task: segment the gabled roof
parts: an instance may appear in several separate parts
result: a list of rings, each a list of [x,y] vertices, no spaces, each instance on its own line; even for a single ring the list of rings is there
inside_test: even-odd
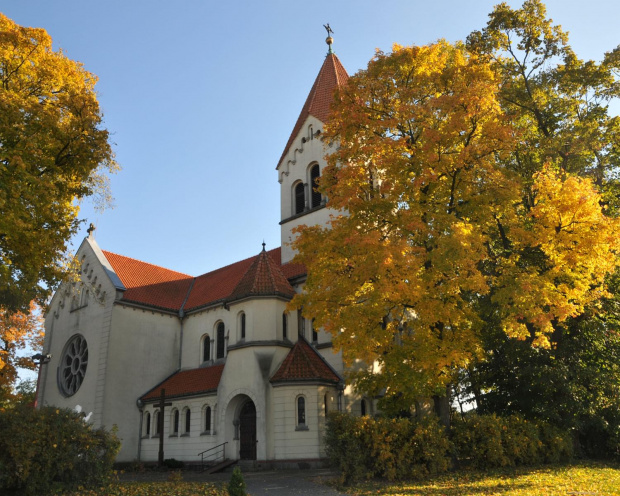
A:
[[[287,153],[290,147],[309,115],[314,116],[322,122],[326,122],[329,115],[331,105],[335,89],[345,85],[349,77],[345,69],[337,57],[334,53],[328,53],[299,116],[278,163],[278,167]]]
[[[178,310],[184,302],[193,281],[193,277],[188,275],[110,252],[102,251],[105,256],[122,282],[126,289],[123,295],[123,300],[140,303],[169,310]]]
[[[276,372],[269,381],[272,383],[279,383],[303,381],[316,381],[333,383],[335,384],[341,382],[341,379],[316,350],[308,344],[304,338],[300,336],[297,342],[289,352]]]
[[[124,256],[105,251],[103,253],[115,273],[126,288],[121,300],[172,311],[184,310],[185,312],[220,302],[229,302],[245,296],[252,296],[252,293],[242,294],[247,287],[255,287],[258,295],[268,295],[292,297],[294,293],[287,279],[305,275],[305,267],[300,264],[280,264],[281,256],[280,248],[274,249],[199,276],[194,277]]]
[[[213,365],[213,366],[176,372],[171,376],[139,398],[144,401],[159,399],[161,389],[164,388],[166,398],[203,394],[216,391],[218,387],[224,367],[224,365]]]
[[[291,298],[296,294],[294,290],[280,269],[279,265],[267,253],[263,247],[263,251],[256,257],[231,294],[229,300],[237,300],[245,297],[254,296],[280,296]]]

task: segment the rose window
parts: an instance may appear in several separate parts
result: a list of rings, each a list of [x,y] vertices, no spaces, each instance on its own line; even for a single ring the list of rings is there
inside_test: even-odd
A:
[[[81,335],[77,334],[70,339],[66,346],[61,360],[59,373],[60,385],[62,391],[66,396],[71,396],[77,392],[81,385],[85,376],[88,360],[88,350],[85,338]]]

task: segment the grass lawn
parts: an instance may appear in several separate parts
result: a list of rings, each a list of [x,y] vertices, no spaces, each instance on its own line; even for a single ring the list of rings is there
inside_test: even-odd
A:
[[[228,496],[227,490],[221,485],[216,485],[209,483],[178,481],[180,482],[116,482],[104,488],[97,490],[84,490],[71,493],[67,496]]]
[[[591,462],[577,464],[500,470],[486,472],[470,471],[461,471],[437,477],[427,481],[406,483],[366,482],[344,488],[343,491],[352,496],[381,495],[404,496],[467,496],[490,495],[515,496],[565,495],[586,496],[595,495],[599,496],[620,495],[620,466]]]

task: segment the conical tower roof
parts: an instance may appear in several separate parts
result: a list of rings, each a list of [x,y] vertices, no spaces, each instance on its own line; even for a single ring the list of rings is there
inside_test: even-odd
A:
[[[306,381],[317,381],[337,384],[343,381],[320,354],[312,347],[308,343],[301,335],[299,339],[287,355],[278,369],[269,381],[272,383],[276,383]]]
[[[287,298],[292,298],[295,292],[280,268],[268,254],[263,247],[262,251],[254,260],[240,280],[228,299],[228,301],[232,301],[247,297],[258,296],[281,296]]]
[[[349,76],[337,56],[331,51],[327,56],[312,87],[287,143],[279,160],[278,165],[282,162],[292,143],[302,127],[308,116],[312,115],[322,122],[326,122],[330,111],[330,106],[333,100],[333,95],[336,88],[344,86],[348,80]]]

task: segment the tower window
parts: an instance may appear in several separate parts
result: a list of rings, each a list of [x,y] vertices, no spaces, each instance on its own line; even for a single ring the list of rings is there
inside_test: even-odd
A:
[[[312,338],[312,342],[315,343],[318,341],[318,334],[315,327],[314,319],[311,320]]]
[[[305,199],[304,184],[300,182],[295,185],[294,189],[295,207],[295,214],[299,214],[303,212],[305,208]]]
[[[282,316],[282,331],[283,339],[287,339],[287,325],[288,321],[287,314],[284,312]]]
[[[318,207],[321,203],[321,194],[318,190],[318,182],[320,175],[320,169],[318,163],[312,167],[310,172],[311,180],[311,208]]]
[[[366,402],[363,398],[361,401],[361,415],[364,416],[367,414]]]
[[[246,335],[246,317],[245,313],[241,313],[240,318],[241,338],[241,339],[245,339]]]

